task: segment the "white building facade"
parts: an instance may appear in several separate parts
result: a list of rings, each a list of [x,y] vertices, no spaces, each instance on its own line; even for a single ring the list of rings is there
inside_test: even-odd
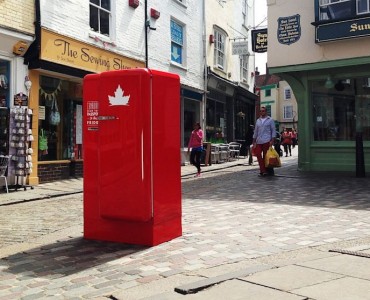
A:
[[[31,184],[67,178],[71,176],[82,176],[83,150],[81,135],[76,129],[82,117],[82,95],[83,91],[82,80],[86,74],[106,71],[149,66],[149,68],[180,74],[181,85],[182,129],[186,119],[190,117],[194,121],[200,118],[204,91],[203,34],[203,3],[195,0],[137,1],[94,0],[86,1],[74,0],[55,3],[44,0],[36,0],[36,18],[35,41],[31,46],[25,56],[25,61],[29,68],[29,75],[32,82],[30,106],[39,117],[34,125],[36,132],[44,132],[48,139],[48,150],[33,149],[37,155],[36,170],[30,178]],[[57,124],[51,124],[48,117],[56,103],[61,114],[61,121]],[[182,145],[184,145],[184,133],[182,132]],[[39,144],[36,137],[35,145]]]
[[[207,0],[205,9],[206,31],[206,56],[207,72],[206,121],[207,140],[217,139],[221,136],[226,141],[244,140],[248,126],[254,122],[255,102],[257,98],[253,93],[254,81],[253,72],[255,68],[254,58],[251,54],[250,30],[254,25],[254,1],[249,0],[235,1]]]

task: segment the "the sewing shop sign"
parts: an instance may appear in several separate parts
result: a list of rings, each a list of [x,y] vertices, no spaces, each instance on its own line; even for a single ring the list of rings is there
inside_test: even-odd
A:
[[[300,16],[301,15],[297,14],[295,15],[286,17],[282,17],[278,18],[278,23],[277,36],[279,43],[287,45],[289,45],[296,42],[300,39],[301,33]]]

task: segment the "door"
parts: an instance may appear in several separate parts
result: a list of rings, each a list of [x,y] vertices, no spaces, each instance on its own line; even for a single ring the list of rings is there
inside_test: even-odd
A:
[[[98,169],[100,213],[102,217],[128,220],[147,221],[151,219],[153,204],[151,182],[151,121],[150,76],[146,69],[101,73],[101,87],[99,95],[98,139],[97,143],[98,151]]]

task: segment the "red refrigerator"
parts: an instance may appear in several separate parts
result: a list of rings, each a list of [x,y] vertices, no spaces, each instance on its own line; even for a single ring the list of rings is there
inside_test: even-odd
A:
[[[180,109],[180,81],[178,75],[147,69],[129,69],[85,76],[83,84],[84,124],[83,136],[84,140],[84,238],[152,246],[168,241],[182,235],[181,214]]]

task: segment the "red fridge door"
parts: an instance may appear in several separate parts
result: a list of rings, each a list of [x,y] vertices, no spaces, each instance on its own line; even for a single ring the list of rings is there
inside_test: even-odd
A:
[[[151,182],[151,98],[150,75],[147,69],[139,69],[135,70],[101,73],[99,99],[98,160],[98,175],[99,181],[98,194],[101,217],[138,221],[147,221],[152,218],[153,204]]]

